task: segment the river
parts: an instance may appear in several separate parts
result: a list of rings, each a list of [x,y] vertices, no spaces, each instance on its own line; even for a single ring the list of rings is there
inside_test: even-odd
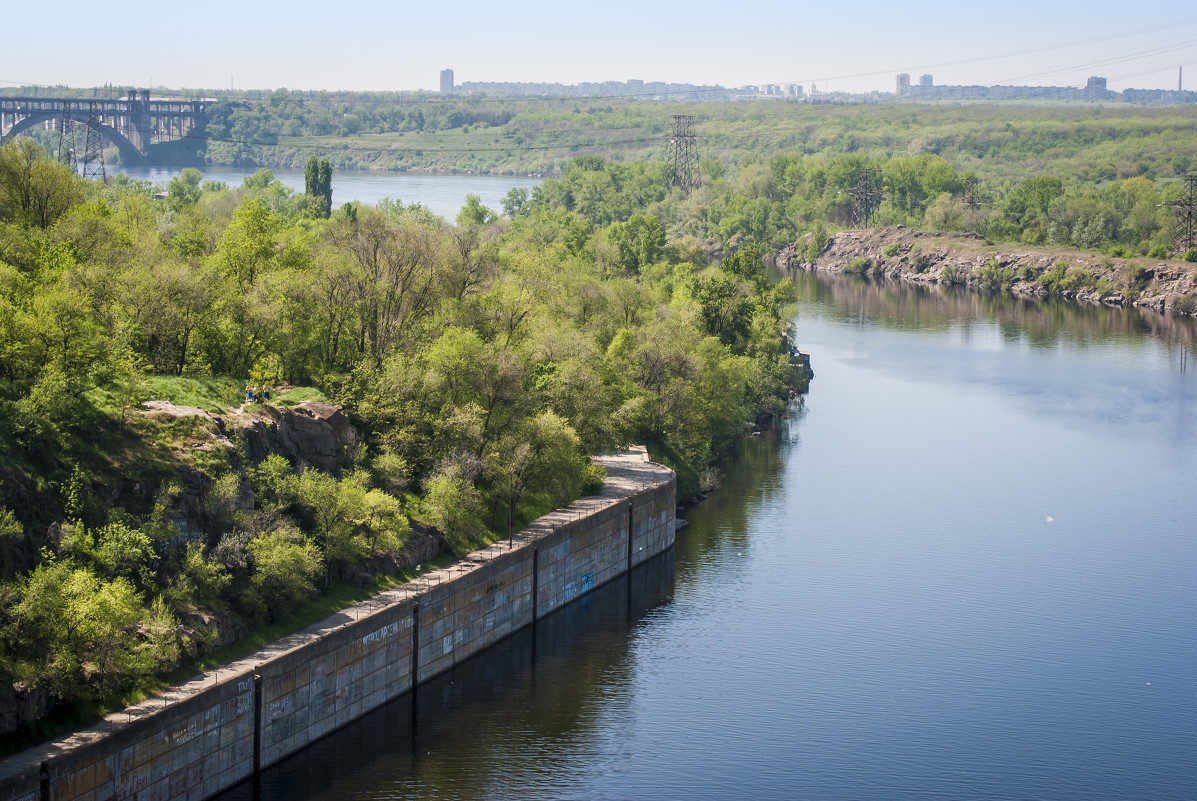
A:
[[[521,187],[531,189],[540,184],[542,179],[508,176],[425,174],[356,170],[334,170],[332,184],[334,209],[351,200],[374,206],[383,198],[403,201],[406,205],[417,201],[436,214],[452,220],[465,202],[467,194],[477,194],[484,205],[497,213],[502,213],[502,200],[512,188]],[[181,172],[181,168],[118,166],[118,171],[140,180],[146,180],[165,186],[170,179]],[[244,179],[256,172],[256,168],[211,167],[204,169],[204,180],[220,181],[232,187],[238,187]],[[275,178],[298,193],[304,192],[305,174],[300,171],[272,170]]]
[[[797,337],[817,373],[807,397],[774,427],[750,439],[724,464],[725,486],[693,510],[672,554],[605,588],[481,657],[337,733],[264,773],[260,796],[273,801],[380,801],[394,799],[1193,799],[1197,792],[1197,538],[1192,502],[1197,483],[1197,371],[1192,370],[1194,322],[1128,310],[1080,307],[800,274]],[[226,798],[250,798],[247,784]]]

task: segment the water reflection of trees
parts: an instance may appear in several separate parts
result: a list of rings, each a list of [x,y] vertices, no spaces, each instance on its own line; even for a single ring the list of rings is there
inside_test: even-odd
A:
[[[1075,303],[1056,298],[1030,299],[1003,293],[983,293],[962,288],[919,284],[892,279],[876,279],[800,271],[793,276],[799,295],[806,301],[822,301],[824,314],[835,320],[864,322],[898,330],[960,330],[966,335],[973,325],[997,325],[1002,337],[1010,342],[1025,342],[1034,347],[1072,346],[1082,348],[1114,341],[1158,342],[1171,354],[1190,355],[1197,337],[1197,319],[1139,309]]]
[[[678,587],[700,582],[704,571],[718,572],[734,568],[717,556],[720,551],[742,551],[750,545],[751,531],[750,518],[756,510],[773,505],[787,492],[786,469],[789,456],[798,443],[801,420],[806,414],[804,400],[800,398],[792,402],[782,417],[763,427],[759,436],[746,436],[716,464],[722,475],[722,484],[708,500],[684,513],[690,524],[679,536],[675,546],[679,566]],[[736,559],[733,565],[744,566],[745,562]]]
[[[597,738],[596,725],[634,678],[632,642],[643,620],[672,596],[675,555],[670,551],[540,621],[535,632],[527,628],[420,687],[414,701],[408,693],[264,772],[260,798],[296,801],[355,798],[475,797],[519,797],[555,778],[564,766],[579,763],[571,754],[592,752]],[[223,801],[257,801],[248,781],[219,797]]]

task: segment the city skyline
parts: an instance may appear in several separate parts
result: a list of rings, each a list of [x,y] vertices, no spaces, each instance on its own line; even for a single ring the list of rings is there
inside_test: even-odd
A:
[[[573,84],[629,80],[724,86],[801,84],[821,91],[892,92],[897,73],[932,74],[940,85],[1085,85],[1088,76],[1105,75],[1113,92],[1131,88],[1175,89],[1178,68],[1185,67],[1197,89],[1197,17],[1175,0],[1149,0],[1134,7],[1133,19],[1124,6],[1067,1],[1049,6],[1014,0],[998,10],[938,2],[912,6],[867,1],[846,18],[833,6],[802,8],[771,2],[752,2],[729,13],[726,7],[702,0],[682,11],[659,4],[585,4],[567,9],[536,0],[518,11],[466,0],[448,19],[434,7],[402,8],[369,2],[353,17],[329,22],[326,8],[300,0],[284,15],[263,7],[216,0],[206,9],[206,19],[236,20],[223,26],[199,25],[183,9],[157,7],[152,16],[122,18],[120,25],[74,37],[14,37],[0,59],[0,86],[38,85],[84,87],[108,84],[181,88],[439,90],[439,71],[452,68],[456,82],[525,82]],[[42,12],[24,4],[6,13],[13,31],[44,25]],[[68,0],[64,13],[84,6]],[[119,48],[114,37],[132,40]]]

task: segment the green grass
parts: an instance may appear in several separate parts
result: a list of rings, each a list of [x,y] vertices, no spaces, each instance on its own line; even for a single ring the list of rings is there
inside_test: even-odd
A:
[[[145,382],[145,393],[147,398],[153,400],[162,400],[181,406],[191,406],[203,409],[211,413],[220,413],[231,407],[239,406],[244,397],[244,385],[241,380],[229,377],[203,377],[149,376]]]
[[[278,394],[276,398],[272,396],[271,404],[281,406],[293,406],[308,401],[327,402],[327,398],[319,389],[312,387],[296,387]]]

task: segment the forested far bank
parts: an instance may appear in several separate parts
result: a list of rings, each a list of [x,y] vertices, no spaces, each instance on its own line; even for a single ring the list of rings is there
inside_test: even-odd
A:
[[[766,282],[760,247],[746,241],[712,266],[701,249],[673,246],[659,220],[628,199],[613,214],[512,195],[502,217],[471,197],[452,223],[400,201],[329,209],[323,164],[316,163],[309,194],[294,194],[264,170],[231,188],[190,171],[172,180],[163,198],[150,184],[119,178],[107,184],[81,180],[26,139],[0,146],[0,687],[32,688],[57,711],[111,708],[184,658],[213,650],[231,622],[258,628],[286,621],[292,611],[347,579],[377,581],[404,549],[414,527],[438,530],[451,549],[461,553],[601,485],[602,475],[587,456],[639,443],[678,471],[682,495],[718,481],[711,460],[762,418],[782,409],[809,376],[791,360],[790,282]],[[339,405],[353,431],[320,461],[260,444],[278,439],[310,401]],[[658,172],[644,171],[653,198],[671,198]]]

